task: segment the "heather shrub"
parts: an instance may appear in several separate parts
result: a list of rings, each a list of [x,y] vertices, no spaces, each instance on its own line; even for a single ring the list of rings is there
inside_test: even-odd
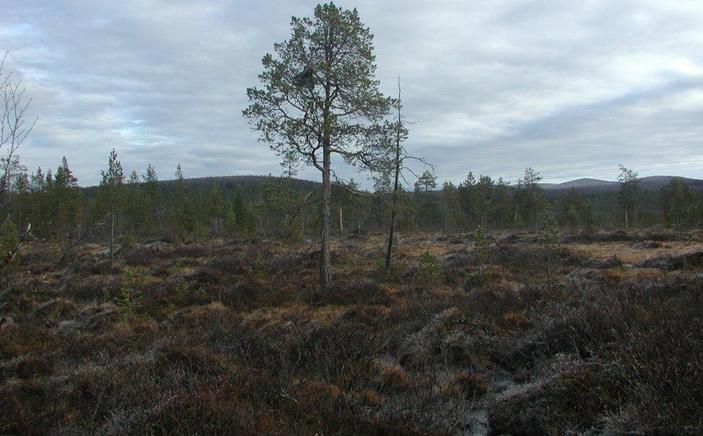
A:
[[[428,285],[437,283],[441,280],[443,271],[441,265],[437,260],[430,252],[426,251],[418,258],[417,268],[415,272],[415,279],[418,283]]]
[[[251,271],[254,276],[259,279],[264,279],[267,273],[267,270],[263,252],[256,255],[251,267]]]
[[[492,432],[518,434],[619,433],[654,434],[701,433],[703,338],[701,316],[703,280],[694,241],[657,247],[656,256],[666,260],[665,270],[641,270],[637,267],[593,268],[592,259],[606,259],[604,247],[562,244],[554,253],[553,286],[545,286],[540,268],[543,251],[534,232],[520,232],[489,245],[489,257],[482,269],[464,234],[439,240],[420,235],[401,235],[393,270],[382,276],[378,266],[383,254],[375,243],[379,236],[333,241],[337,258],[331,288],[319,289],[315,254],[301,244],[230,241],[165,247],[130,257],[139,247],[124,253],[112,271],[95,265],[105,247],[98,244],[79,246],[70,264],[56,265],[50,243],[33,241],[0,297],[0,433],[5,434],[190,434],[239,432],[249,434],[452,434],[485,430],[486,419]],[[627,244],[627,251],[642,249],[650,257],[654,249]]]
[[[141,294],[141,287],[143,280],[143,278],[139,271],[131,269],[125,271],[122,278],[122,286],[120,294],[114,298],[114,302],[121,312],[126,315],[132,315],[141,313],[143,306],[143,297]]]

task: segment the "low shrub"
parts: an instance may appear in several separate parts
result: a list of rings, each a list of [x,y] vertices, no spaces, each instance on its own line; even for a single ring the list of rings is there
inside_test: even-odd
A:
[[[430,252],[426,251],[418,258],[417,268],[415,272],[415,281],[421,284],[426,285],[436,284],[441,280],[443,272],[441,264],[437,260]]]

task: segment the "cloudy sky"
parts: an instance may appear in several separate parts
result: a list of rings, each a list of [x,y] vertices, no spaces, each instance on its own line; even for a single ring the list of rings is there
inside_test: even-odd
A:
[[[394,93],[396,77],[401,76],[407,117],[412,121],[408,150],[434,162],[440,179],[461,181],[468,171],[516,180],[528,165],[540,171],[548,182],[582,177],[615,178],[618,162],[638,170],[641,176],[667,174],[703,178],[703,1],[607,0],[337,1],[343,7],[356,7],[374,34],[379,78],[386,93]],[[162,179],[170,178],[179,161],[187,176],[281,173],[277,158],[251,131],[240,113],[247,103],[244,89],[255,84],[262,55],[290,35],[289,17],[311,15],[316,1],[67,0],[0,0],[0,48],[10,50],[8,66],[24,78],[39,123],[19,154],[27,167],[55,167],[64,154],[83,185],[95,184],[110,149],[115,146],[127,170],[140,170],[153,161]],[[306,178],[319,178],[310,168],[299,175]],[[347,169],[339,174],[347,178],[354,173]]]

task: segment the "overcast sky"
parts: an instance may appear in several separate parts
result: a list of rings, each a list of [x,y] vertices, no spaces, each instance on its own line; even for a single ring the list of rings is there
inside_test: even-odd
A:
[[[584,177],[615,179],[619,162],[638,170],[641,176],[666,174],[703,178],[703,2],[666,0],[416,1],[368,1],[337,1],[343,7],[355,7],[374,34],[379,76],[385,93],[394,94],[396,77],[401,76],[406,114],[413,123],[407,149],[434,162],[440,180],[461,181],[469,171],[516,180],[527,166],[535,167],[549,182]],[[23,77],[39,123],[19,154],[29,169],[55,167],[65,154],[83,186],[96,183],[110,149],[115,146],[127,171],[142,171],[148,162],[154,162],[161,179],[171,178],[178,161],[182,164],[186,177],[281,173],[277,158],[254,134],[240,114],[247,103],[244,89],[257,83],[261,57],[277,42],[290,37],[290,17],[311,15],[316,2],[307,1],[73,0],[0,0],[0,48],[11,50],[7,65]],[[307,168],[299,176],[318,179],[318,172]],[[338,173],[345,178],[355,173],[347,169]]]

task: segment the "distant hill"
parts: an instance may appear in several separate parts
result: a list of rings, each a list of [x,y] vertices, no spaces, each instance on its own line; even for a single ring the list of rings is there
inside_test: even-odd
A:
[[[270,177],[278,178],[278,176],[264,176],[242,175],[240,176],[219,176],[195,178],[189,178],[184,180],[187,185],[199,185],[210,186],[214,185],[226,188],[236,188],[244,190],[255,189],[265,184]],[[296,188],[308,190],[315,188],[321,184],[315,181],[293,178],[293,184]],[[174,180],[170,180],[165,183],[172,183]]]
[[[227,190],[238,189],[242,191],[247,191],[258,190],[265,185],[270,176],[240,175],[234,176],[219,176],[192,178],[184,178],[184,185],[199,188],[208,189],[215,186],[223,190]],[[309,180],[293,178],[293,186],[298,189],[305,190],[312,190],[319,186],[319,182]],[[170,186],[175,183],[174,179],[158,181],[161,186]],[[90,186],[83,189],[86,191],[91,192],[97,191],[98,186]]]
[[[578,191],[595,192],[613,192],[619,190],[620,186],[618,182],[587,178],[582,178],[557,184],[541,184],[542,188],[547,191],[562,191],[574,188]],[[649,191],[655,191],[660,189],[669,183],[672,179],[677,178],[683,181],[693,188],[703,191],[703,180],[672,176],[649,176],[640,179],[640,186],[642,190]]]
[[[615,182],[589,178],[581,178],[561,183],[544,184],[542,185],[543,189],[548,190],[554,190],[569,189],[573,188],[577,189],[586,189],[601,188],[617,186],[619,184]]]
[[[234,189],[245,191],[258,191],[271,176],[237,175],[233,176],[220,176],[193,178],[185,179],[186,185],[204,188],[215,186],[226,191]],[[581,178],[561,183],[541,183],[540,185],[546,192],[558,195],[573,188],[580,192],[589,193],[609,193],[618,191],[620,187],[619,182],[588,178]],[[674,176],[649,176],[640,179],[640,188],[646,191],[657,191],[675,178],[682,180],[692,188],[703,191],[703,180]],[[320,182],[310,180],[293,178],[293,184],[295,188],[307,191],[320,187]],[[159,182],[164,185],[173,184],[173,179]],[[97,186],[84,188],[90,192],[96,190]]]
[[[245,191],[256,190],[266,183],[269,176],[259,176],[244,175],[240,176],[225,176],[194,178],[186,179],[186,184],[206,187],[216,185],[226,190],[236,188]],[[608,193],[617,192],[620,188],[620,184],[615,181],[609,181],[591,178],[581,178],[561,183],[544,183],[539,185],[546,191],[558,195],[573,188],[580,192],[587,193]],[[703,191],[703,180],[673,176],[649,176],[640,179],[640,188],[645,191],[657,191],[675,178],[682,180],[692,188]],[[320,182],[302,179],[293,179],[293,184],[296,188],[304,190],[312,190],[320,186]],[[173,181],[166,181],[163,183],[170,183]]]

